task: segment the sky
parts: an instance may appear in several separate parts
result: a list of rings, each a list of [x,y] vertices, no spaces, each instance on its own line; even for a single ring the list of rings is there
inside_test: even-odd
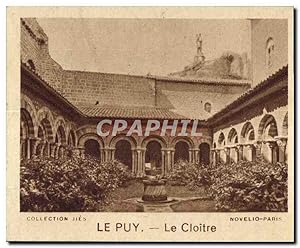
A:
[[[37,20],[49,38],[49,48],[50,54],[64,69],[73,70],[90,71],[127,74],[136,75],[145,75],[149,73],[153,75],[167,75],[172,72],[179,71],[192,62],[196,53],[196,34],[201,32],[203,40],[203,52],[207,61],[221,56],[225,51],[232,51],[240,54],[246,52],[250,57],[250,22],[247,20],[233,19],[220,20],[198,19],[109,19],[50,18],[37,19]]]

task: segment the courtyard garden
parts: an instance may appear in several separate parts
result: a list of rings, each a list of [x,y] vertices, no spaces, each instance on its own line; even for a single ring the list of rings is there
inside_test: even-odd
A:
[[[62,159],[44,158],[36,158],[21,161],[20,186],[21,211],[33,211],[37,212],[50,211],[78,211],[125,212],[164,211],[185,212],[244,211],[287,211],[287,164],[270,164],[258,159],[253,162],[242,161],[230,164],[220,164],[214,168],[198,163],[191,163],[180,160],[175,163],[167,178],[166,191],[169,197],[176,200],[171,204],[158,204],[151,205],[137,204],[131,199],[140,199],[144,191],[143,179],[138,179],[134,177],[127,167],[118,161],[101,162],[91,157],[84,158],[66,158]]]

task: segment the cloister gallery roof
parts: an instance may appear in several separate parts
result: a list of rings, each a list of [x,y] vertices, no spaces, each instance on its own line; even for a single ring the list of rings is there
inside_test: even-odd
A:
[[[144,107],[130,106],[86,106],[80,108],[82,112],[88,116],[93,117],[97,117],[102,116],[100,117],[115,118],[132,118],[149,119],[153,118],[154,119],[190,119],[186,117],[176,113],[166,108],[148,107],[142,106]]]
[[[214,122],[221,119],[226,115],[231,114],[233,110],[239,108],[237,107],[242,107],[242,104],[247,102],[248,104],[251,100],[255,100],[254,98],[258,93],[270,88],[277,83],[282,80],[287,79],[288,73],[288,65],[286,65],[271,75],[269,77],[258,84],[255,87],[251,88],[240,96],[235,100],[229,104],[209,118],[206,120],[209,122]],[[287,84],[287,83],[282,85],[285,87],[289,86]]]

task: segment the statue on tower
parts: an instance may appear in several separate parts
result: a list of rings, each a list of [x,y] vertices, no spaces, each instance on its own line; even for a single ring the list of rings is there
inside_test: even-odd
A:
[[[202,37],[201,33],[197,34],[196,35],[196,41],[197,51],[197,55],[202,55]]]
[[[194,58],[194,63],[204,62],[205,58],[205,57],[202,51],[202,44],[203,42],[201,33],[197,33],[199,34],[196,34],[196,41],[197,53],[195,57]]]

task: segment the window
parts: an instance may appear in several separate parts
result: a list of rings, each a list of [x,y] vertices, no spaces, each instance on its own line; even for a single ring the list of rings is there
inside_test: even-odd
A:
[[[211,104],[207,102],[204,104],[204,110],[209,113],[211,112]]]
[[[266,43],[266,64],[267,68],[271,68],[274,61],[273,62],[274,58],[274,54],[275,46],[273,38],[269,37]]]

